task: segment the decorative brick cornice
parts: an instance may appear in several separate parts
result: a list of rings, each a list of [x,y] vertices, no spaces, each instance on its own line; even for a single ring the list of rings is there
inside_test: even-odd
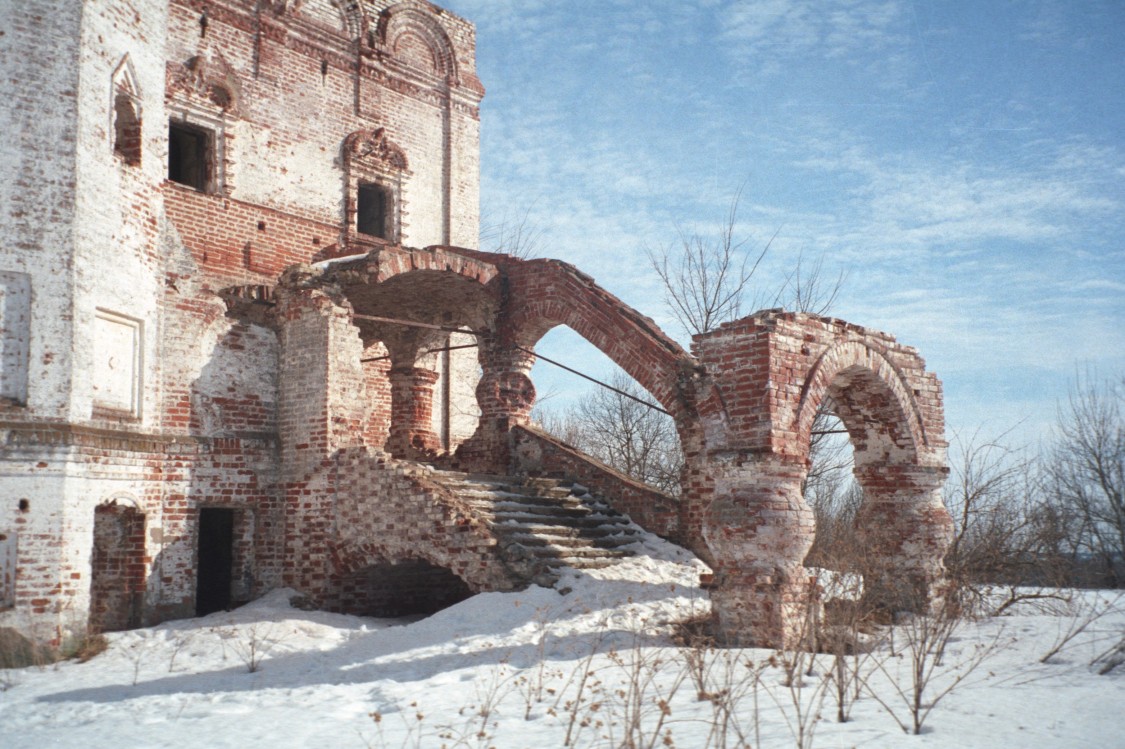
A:
[[[209,452],[209,448],[222,442],[261,443],[265,446],[272,446],[277,440],[277,434],[269,432],[248,432],[232,437],[205,437],[193,435],[171,435],[147,432],[117,430],[65,423],[45,422],[0,422],[0,445],[9,450],[44,447],[93,449],[141,453],[194,452],[203,453]]]

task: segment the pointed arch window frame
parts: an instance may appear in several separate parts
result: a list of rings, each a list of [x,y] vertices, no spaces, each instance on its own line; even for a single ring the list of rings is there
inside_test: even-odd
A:
[[[126,52],[112,74],[108,105],[109,121],[108,129],[111,152],[115,159],[128,166],[135,167],[141,166],[143,151],[143,111],[141,91],[130,56]],[[128,105],[134,122],[128,126],[131,132],[123,132],[122,114],[121,107],[123,103]]]

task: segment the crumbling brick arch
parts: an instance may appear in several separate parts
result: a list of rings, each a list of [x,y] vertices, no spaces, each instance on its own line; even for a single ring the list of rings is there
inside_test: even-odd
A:
[[[622,302],[572,266],[556,260],[526,260],[508,273],[511,285],[509,308],[511,312],[504,325],[505,333],[500,343],[531,350],[546,333],[560,325],[567,326],[616,363],[678,421],[685,411],[680,385],[683,376],[694,368],[694,359],[651,321]]]
[[[498,268],[494,265],[462,254],[450,248],[439,246],[432,246],[423,249],[405,248],[389,248],[381,252],[367,272],[371,275],[371,280],[375,282],[384,282],[398,275],[420,271],[436,271],[456,274],[465,279],[474,281],[482,286],[486,286],[498,277]]]
[[[804,382],[797,410],[795,429],[797,436],[796,445],[806,450],[811,441],[813,425],[818,411],[827,399],[836,405],[837,415],[851,431],[853,441],[873,448],[878,440],[874,430],[881,428],[905,461],[917,461],[928,449],[929,443],[920,405],[899,371],[881,352],[861,342],[846,341],[830,346],[817,358]],[[865,457],[868,450],[856,450]],[[867,415],[868,419],[849,418]]]
[[[373,598],[390,594],[408,594],[419,600],[429,597],[435,605],[425,612],[426,605],[416,605],[417,610],[403,613],[429,613],[453,604],[478,592],[496,588],[495,575],[477,567],[457,563],[457,555],[448,550],[457,548],[452,539],[435,539],[428,543],[389,539],[384,541],[357,541],[340,545],[334,551],[335,607],[345,613],[372,614],[371,610],[385,605]],[[389,568],[397,567],[408,574],[398,577]],[[392,588],[381,592],[377,587]]]
[[[927,605],[944,573],[942,560],[951,537],[951,520],[943,504],[940,491],[947,474],[941,416],[940,387],[915,351],[892,342],[845,340],[829,346],[815,362],[805,380],[796,417],[797,446],[807,452],[815,413],[826,400],[847,430],[854,453],[854,475],[864,494],[859,521],[867,552],[863,561],[866,595],[870,603],[891,610],[916,610]]]
[[[326,269],[321,280],[340,289],[352,306],[354,322],[367,349],[379,341],[386,349],[385,367],[364,366],[368,376],[385,378],[386,383],[376,383],[375,393],[384,390],[390,395],[386,442],[376,444],[401,459],[431,460],[457,447],[475,429],[475,419],[452,430],[454,386],[455,377],[458,391],[472,393],[480,374],[477,352],[470,347],[493,326],[499,300],[496,267],[440,247],[419,250],[387,246],[370,255]],[[452,352],[449,345],[452,336],[463,339]]]
[[[572,329],[616,363],[673,416],[681,432],[692,420],[690,407],[680,387],[695,369],[694,360],[649,320],[633,310],[568,263],[544,259],[524,260],[504,255],[473,253],[475,257],[494,257],[501,270],[501,306],[494,330],[481,338],[481,379],[476,392],[481,415],[476,434],[458,449],[457,465],[471,470],[508,471],[511,428],[528,424],[536,393],[529,375],[535,360],[534,347],[547,332],[562,324]]]
[[[925,608],[943,574],[941,561],[950,538],[951,521],[942,504],[940,489],[946,474],[940,385],[913,348],[901,345],[889,336],[837,320],[768,309],[695,339],[711,394],[700,410],[705,447],[692,469],[707,480],[692,501],[698,503],[701,531],[713,558],[717,584],[712,599],[720,633],[726,640],[774,646],[799,644],[813,595],[802,563],[816,534],[812,513],[803,497],[813,423],[818,408],[827,404],[847,428],[855,454],[855,477],[865,492],[863,529],[866,534],[865,594],[873,603],[894,610]]]

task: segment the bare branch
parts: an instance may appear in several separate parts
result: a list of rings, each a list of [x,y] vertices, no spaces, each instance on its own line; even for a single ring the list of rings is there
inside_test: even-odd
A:
[[[793,311],[825,316],[834,305],[846,279],[846,274],[842,269],[832,282],[825,278],[823,267],[823,256],[819,257],[811,267],[805,267],[803,252],[798,255],[795,266],[789,274],[774,300],[774,306],[779,306]]]
[[[542,228],[534,224],[530,217],[534,202],[521,212],[513,215],[506,211],[498,219],[491,215],[483,217],[479,235],[481,250],[506,254],[524,259],[538,255],[543,234]]]
[[[672,314],[689,335],[702,334],[739,316],[744,293],[772,243],[773,237],[753,259],[743,250],[747,240],[736,237],[738,209],[742,193],[741,187],[732,202],[725,222],[714,241],[679,230],[679,244],[656,251],[645,249],[652,267],[660,278],[664,288],[665,303]]]

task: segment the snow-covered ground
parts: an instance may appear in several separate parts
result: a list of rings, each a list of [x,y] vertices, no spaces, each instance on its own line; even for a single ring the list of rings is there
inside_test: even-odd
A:
[[[1125,633],[1125,607],[1121,603],[1089,625],[1046,664],[1039,659],[1110,593],[1079,593],[1077,619],[1029,606],[1005,616],[960,624],[930,682],[925,701],[962,675],[964,679],[932,709],[919,736],[905,734],[898,721],[910,725],[910,711],[895,687],[910,691],[909,646],[905,630],[896,633],[894,655],[886,644],[858,664],[868,687],[854,704],[849,722],[837,723],[832,658],[821,656],[786,687],[784,657],[765,650],[695,650],[673,646],[671,623],[708,611],[707,597],[697,586],[700,563],[675,547],[649,540],[635,557],[607,570],[569,574],[552,589],[536,588],[509,594],[482,594],[421,621],[383,620],[295,610],[288,605],[289,591],[278,591],[237,611],[110,635],[110,649],[90,660],[0,673],[0,747],[6,749],[59,747],[133,749],[144,747],[480,747],[552,749],[566,745],[581,747],[672,746],[699,749],[710,746],[814,747],[988,747],[994,749],[1125,747],[1125,666],[1102,676],[1089,663]]]

